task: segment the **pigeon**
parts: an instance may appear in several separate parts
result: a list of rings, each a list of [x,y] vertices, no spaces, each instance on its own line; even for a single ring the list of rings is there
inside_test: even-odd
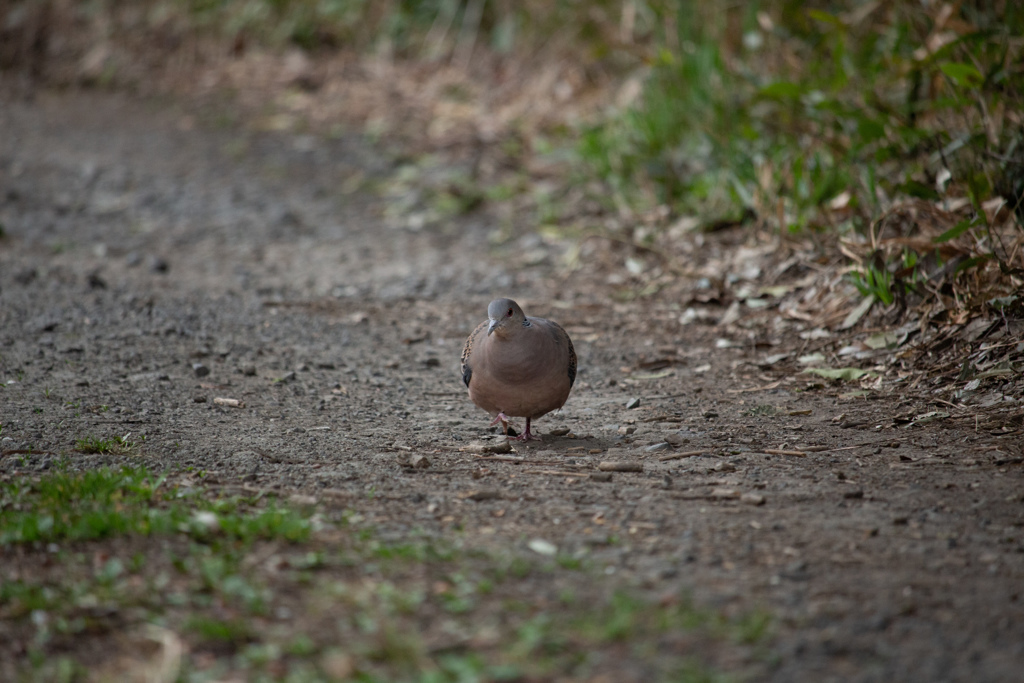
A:
[[[500,423],[507,436],[509,417],[526,417],[526,430],[514,439],[523,441],[540,439],[531,433],[531,421],[563,406],[573,386],[577,370],[577,358],[571,339],[561,326],[550,320],[526,316],[520,306],[512,299],[502,298],[491,302],[488,307],[488,319],[480,324],[467,339],[462,354],[462,379],[468,390],[470,399],[480,408],[495,416],[492,425]]]

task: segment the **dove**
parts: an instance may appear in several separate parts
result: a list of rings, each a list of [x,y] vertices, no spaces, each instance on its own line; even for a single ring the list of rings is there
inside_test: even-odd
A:
[[[477,326],[466,341],[462,355],[462,379],[473,403],[495,417],[491,425],[500,423],[507,435],[509,417],[526,417],[525,431],[514,439],[523,441],[540,439],[531,433],[531,421],[563,406],[569,395],[577,373],[577,358],[571,339],[561,326],[551,320],[526,316],[516,301],[501,297],[488,305],[488,319]]]

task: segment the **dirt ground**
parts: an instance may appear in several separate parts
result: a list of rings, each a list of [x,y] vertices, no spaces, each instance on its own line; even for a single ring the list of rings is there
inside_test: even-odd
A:
[[[772,658],[755,669],[757,681],[1012,681],[1024,678],[1024,477],[1021,431],[988,429],[976,419],[902,420],[939,411],[930,389],[885,382],[866,395],[849,395],[849,387],[805,379],[794,364],[764,364],[765,356],[807,346],[794,326],[742,336],[698,320],[682,324],[680,296],[698,284],[683,281],[627,303],[611,296],[622,279],[595,252],[584,252],[581,270],[562,266],[567,243],[530,233],[502,240],[485,212],[437,226],[393,218],[397,198],[379,190],[397,165],[360,139],[255,132],[200,122],[179,104],[103,94],[43,94],[0,102],[0,363],[1,474],[46,472],[65,453],[75,469],[141,459],[153,469],[190,467],[208,472],[208,480],[313,497],[358,512],[383,532],[400,537],[415,529],[528,553],[531,538],[586,553],[614,581],[662,594],[686,589],[700,603],[731,613],[762,608],[773,616]],[[469,402],[457,373],[462,342],[497,296],[512,296],[532,315],[554,318],[570,332],[579,357],[578,381],[564,410],[535,424],[544,440],[514,445],[513,459],[485,461],[465,448],[476,442],[500,443],[486,416]],[[119,456],[74,453],[76,439],[127,434],[146,438],[139,454]],[[641,463],[643,470],[590,479],[602,460]],[[743,235],[709,237],[704,249],[723,249]],[[403,465],[425,454],[428,468]],[[1010,391],[1001,407],[1020,408]],[[772,337],[772,349],[749,341]]]

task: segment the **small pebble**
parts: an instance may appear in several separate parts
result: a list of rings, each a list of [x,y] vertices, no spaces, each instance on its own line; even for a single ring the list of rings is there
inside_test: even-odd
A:
[[[90,289],[107,289],[107,284],[98,273],[94,272],[87,275],[87,283]]]
[[[38,276],[38,271],[34,268],[27,268],[16,273],[14,277],[15,282],[21,285],[26,286],[32,283]]]
[[[764,496],[756,493],[748,493],[743,493],[740,499],[743,503],[755,506],[759,506],[764,504],[766,500]]]
[[[210,369],[203,364],[198,362],[192,364],[192,368],[194,373],[196,377],[207,377],[210,373]]]
[[[564,436],[570,433],[569,428],[565,427],[560,427],[552,429],[548,433],[548,435],[553,436]]]
[[[644,450],[646,452],[655,452],[667,449],[671,446],[668,442],[661,442],[645,447]]]
[[[409,459],[409,465],[416,469],[425,469],[430,467],[431,463],[429,459],[425,455],[419,454],[414,454]]]
[[[629,400],[626,404],[626,409],[634,409],[640,406],[641,402],[640,397],[634,397]]]
[[[557,546],[550,542],[542,539],[534,539],[528,542],[528,546],[531,550],[539,554],[547,556],[554,556],[557,552]]]

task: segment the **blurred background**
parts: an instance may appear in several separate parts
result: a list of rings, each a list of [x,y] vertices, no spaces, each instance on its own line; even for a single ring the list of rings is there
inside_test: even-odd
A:
[[[681,234],[736,225],[808,237],[834,255],[841,251],[857,290],[889,304],[950,261],[993,297],[1008,273],[1019,269],[1019,221],[1023,183],[1024,8],[1012,1],[930,2],[701,2],[444,0],[372,2],[353,0],[0,0],[0,63],[6,92],[28,97],[36,88],[91,88],[187,99],[209,123],[327,134],[358,132],[400,156],[447,169],[418,179],[417,207],[395,209],[420,226],[486,207],[512,233],[536,229],[571,236],[597,233],[641,247],[665,247]]]

